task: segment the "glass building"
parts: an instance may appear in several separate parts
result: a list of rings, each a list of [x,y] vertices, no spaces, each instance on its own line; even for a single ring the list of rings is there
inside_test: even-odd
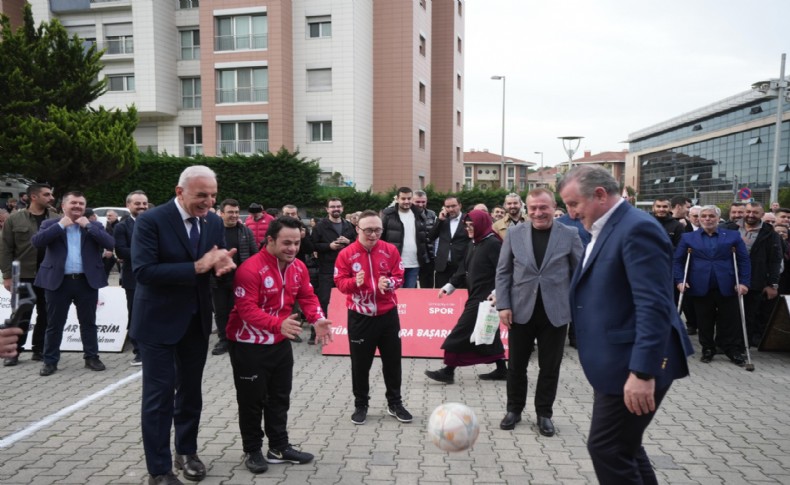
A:
[[[689,197],[701,204],[721,203],[732,200],[740,188],[749,187],[755,200],[767,204],[770,192],[774,151],[777,99],[755,91],[748,91],[634,133],[628,136],[629,154],[626,165],[626,184],[637,189],[639,202],[650,203],[658,196],[670,197],[680,195]],[[790,103],[784,101],[779,166],[779,188],[790,187]]]

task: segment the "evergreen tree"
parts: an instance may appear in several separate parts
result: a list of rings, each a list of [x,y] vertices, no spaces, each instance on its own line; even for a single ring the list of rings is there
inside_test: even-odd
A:
[[[105,80],[99,80],[102,53],[93,46],[86,50],[78,36],[70,37],[64,27],[56,20],[35,27],[31,9],[28,3],[25,7],[23,25],[14,31],[7,16],[0,16],[0,131],[0,171],[19,173],[39,181],[46,181],[62,190],[81,189],[126,175],[136,169],[138,152],[132,135],[137,125],[137,113],[133,106],[126,112],[118,110],[94,109],[88,106],[106,91]]]

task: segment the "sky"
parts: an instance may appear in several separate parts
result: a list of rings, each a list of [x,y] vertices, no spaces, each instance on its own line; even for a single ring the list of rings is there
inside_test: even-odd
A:
[[[464,111],[464,151],[487,149],[500,154],[502,130],[502,81],[490,79],[494,75],[505,75],[505,155],[540,164],[540,156],[533,152],[543,152],[545,167],[568,160],[559,136],[584,136],[575,158],[581,157],[586,149],[594,153],[627,149],[626,140],[629,134],[750,89],[752,82],[779,77],[782,52],[790,53],[790,1],[786,0],[651,0],[465,0],[464,70],[465,88]],[[785,74],[790,73],[790,59]]]

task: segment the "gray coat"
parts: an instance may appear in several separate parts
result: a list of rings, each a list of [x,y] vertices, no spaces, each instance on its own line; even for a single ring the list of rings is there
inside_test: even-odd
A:
[[[584,251],[577,229],[556,223],[552,224],[548,243],[541,267],[537,267],[532,244],[532,225],[528,222],[509,227],[503,243],[497,267],[496,282],[496,305],[498,310],[511,309],[514,323],[525,324],[531,319],[539,288],[547,317],[556,328],[571,322],[569,299],[570,282],[576,267],[582,260]]]

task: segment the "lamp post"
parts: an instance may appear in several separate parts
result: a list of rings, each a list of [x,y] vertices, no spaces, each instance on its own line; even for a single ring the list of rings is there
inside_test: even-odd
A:
[[[542,174],[543,166],[543,159],[544,155],[542,151],[535,151],[534,154],[539,154],[540,156],[540,177],[542,180],[543,176],[543,172]],[[540,181],[536,179],[536,186],[539,182]]]
[[[584,137],[582,136],[563,136],[557,138],[562,139],[563,147],[568,155],[568,170],[572,170],[572,161],[574,153],[577,151],[580,145],[581,141]]]
[[[785,69],[786,53],[781,54],[780,75],[779,80],[775,80],[762,81],[752,84],[752,89],[768,95],[777,97],[777,112],[775,128],[773,162],[772,169],[770,195],[770,202],[778,201],[778,186],[779,160],[782,132],[781,128],[783,113],[783,104],[788,94],[788,83],[785,79]]]
[[[502,80],[502,120],[501,143],[500,173],[500,186],[504,188],[506,181],[504,172],[505,160],[505,106],[506,84],[506,76],[502,75],[495,75],[490,77],[493,80]]]

